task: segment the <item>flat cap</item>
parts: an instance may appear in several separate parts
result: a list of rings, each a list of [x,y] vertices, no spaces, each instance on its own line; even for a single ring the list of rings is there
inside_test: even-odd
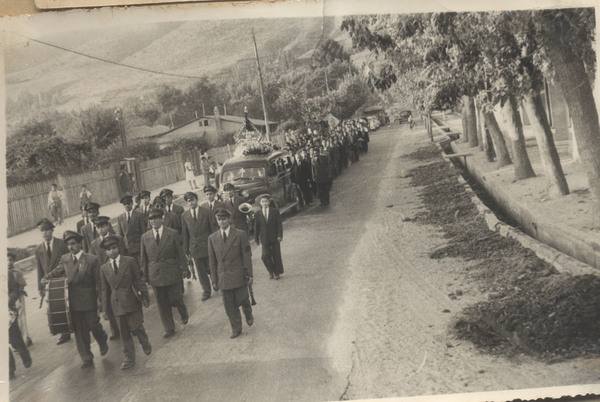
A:
[[[160,209],[156,208],[152,208],[149,213],[148,218],[151,219],[157,218],[161,218],[164,216],[164,212]]]
[[[150,197],[151,195],[150,191],[144,190],[139,193],[139,197],[141,198]]]
[[[231,215],[231,211],[227,208],[217,208],[215,211],[215,216],[220,217],[230,217]]]
[[[235,190],[235,186],[231,183],[226,183],[225,185],[224,183],[223,190],[226,191],[230,191]]]
[[[266,194],[262,194],[256,197],[257,200],[259,201],[264,198],[271,200],[272,198],[270,194],[264,193]]]
[[[189,191],[184,194],[184,199],[185,201],[189,201],[191,199],[198,199],[198,195],[196,193]]]
[[[63,236],[63,240],[66,242],[71,239],[75,239],[77,242],[81,242],[83,239],[83,238],[79,233],[69,230],[68,230],[64,232]]]
[[[93,219],[93,223],[97,226],[103,225],[106,224],[108,225],[110,221],[110,217],[106,216],[99,216]]]
[[[42,218],[37,224],[37,225],[40,229],[47,230],[54,229],[55,226],[53,224],[49,219],[45,218]]]
[[[161,196],[156,196],[154,199],[152,204],[156,206],[159,205],[164,207],[166,204],[166,203],[165,199]]]
[[[120,199],[120,203],[124,204],[133,203],[133,197],[130,195],[125,195]]]
[[[101,242],[100,246],[104,249],[108,249],[111,245],[116,244],[117,246],[120,242],[120,238],[119,237],[115,235],[110,234],[104,238]]]
[[[85,206],[85,211],[99,210],[100,206],[100,205],[94,202],[87,202]]]
[[[216,188],[211,185],[205,185],[203,189],[204,194],[205,193],[210,192],[216,193],[218,192]]]
[[[172,190],[167,188],[162,190],[161,191],[159,195],[162,197],[169,196],[173,196],[174,192]]]

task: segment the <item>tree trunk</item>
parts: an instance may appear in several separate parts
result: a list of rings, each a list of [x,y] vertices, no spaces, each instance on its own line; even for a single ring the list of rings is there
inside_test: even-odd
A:
[[[478,147],[478,141],[477,126],[475,106],[473,97],[468,96],[467,99],[467,127],[469,147]]]
[[[434,142],[433,135],[432,125],[431,112],[430,114],[428,111],[426,120],[427,122],[427,131],[431,142]]]
[[[489,147],[485,133],[486,133],[484,121],[482,117],[481,108],[477,102],[475,105],[476,111],[477,131],[478,135],[479,151],[485,152],[488,157],[491,157],[491,154],[488,149]],[[488,160],[489,163],[493,160]]]
[[[512,162],[510,155],[505,142],[504,137],[499,127],[495,116],[493,112],[489,111],[483,111],[483,115],[485,120],[492,139],[492,141],[497,158],[497,169],[507,165],[511,164]]]
[[[556,148],[553,136],[543,105],[542,100],[538,92],[532,90],[525,95],[523,104],[530,118],[530,123],[535,134],[542,164],[548,185],[550,195],[564,195],[569,194],[569,190],[560,161],[560,159]]]
[[[461,114],[462,118],[462,128],[463,138],[462,142],[466,143],[469,142],[468,131],[467,117],[468,113],[467,111],[468,107],[468,97],[463,95],[462,106]]]
[[[507,136],[511,146],[512,152],[515,180],[520,180],[535,176],[530,160],[527,153],[524,138],[522,121],[518,111],[516,98],[512,94],[502,107],[503,117],[507,125]]]
[[[571,121],[569,133],[570,137],[571,137],[570,150],[572,157],[573,162],[580,162],[580,156],[577,144],[577,140],[573,129],[572,120]]]
[[[600,125],[592,89],[582,61],[568,45],[561,43],[560,37],[555,34],[547,37],[546,49],[555,71],[555,78],[566,100],[572,119],[575,136],[581,160],[587,175],[591,192],[596,201],[600,201]]]

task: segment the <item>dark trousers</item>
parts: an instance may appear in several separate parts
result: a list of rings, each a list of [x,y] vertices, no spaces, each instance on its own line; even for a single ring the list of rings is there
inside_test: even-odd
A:
[[[71,311],[71,318],[78,352],[83,361],[89,361],[93,360],[93,355],[90,349],[91,340],[90,331],[99,345],[104,345],[107,341],[107,335],[102,326],[96,309],[91,311]]]
[[[108,317],[109,322],[111,331],[111,335],[119,335],[119,327],[117,321],[113,312],[111,303],[106,303],[108,304],[106,313]],[[108,300],[110,300],[110,294],[111,292],[109,288],[108,295]]]
[[[124,362],[135,362],[135,347],[133,339],[133,336],[136,336],[141,345],[146,347],[149,346],[149,339],[146,331],[143,325],[143,314],[141,310],[133,312],[118,316],[121,338],[123,345]]]
[[[242,322],[239,307],[241,306],[246,318],[250,317],[252,314],[252,310],[247,286],[242,286],[234,289],[222,290],[223,301],[226,313],[229,319],[233,333],[237,333],[242,331]]]
[[[282,261],[280,246],[280,242],[273,242],[275,243],[268,244],[262,243],[262,260],[267,270],[271,274],[282,274],[284,271]]]
[[[27,368],[31,366],[32,360],[28,349],[23,339],[23,337],[18,324],[18,320],[15,320],[9,327],[9,344],[20,356],[24,366]],[[16,369],[16,365],[14,357],[11,350],[9,348],[9,373],[13,373]]]
[[[299,184],[300,189],[302,193],[305,204],[310,204],[313,200],[313,195],[308,180],[304,180],[306,181],[301,181]]]
[[[173,318],[172,307],[176,307],[180,314],[182,320],[188,317],[187,309],[183,301],[183,296],[181,286],[179,283],[166,286],[153,286],[160,316],[164,328],[167,332],[176,330]]]
[[[211,282],[209,276],[208,256],[204,258],[194,258],[194,262],[198,276],[198,278],[202,286],[204,295],[209,296],[211,295]]]
[[[319,182],[321,183],[317,183],[319,198],[322,205],[328,205],[330,202],[330,182]]]

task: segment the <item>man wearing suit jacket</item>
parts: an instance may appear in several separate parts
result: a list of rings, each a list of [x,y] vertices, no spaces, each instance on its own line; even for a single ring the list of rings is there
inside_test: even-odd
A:
[[[223,205],[229,209],[232,214],[232,224],[238,229],[244,231],[247,235],[248,231],[247,218],[245,214],[239,210],[239,205],[245,202],[240,196],[235,194],[235,186],[230,183],[226,183],[223,188],[224,196]]]
[[[242,323],[239,309],[241,305],[247,323],[250,327],[254,321],[249,296],[248,287],[253,281],[253,275],[250,245],[246,233],[235,228],[230,225],[231,213],[228,208],[220,208],[215,212],[220,230],[210,235],[208,241],[210,270],[213,282],[214,291],[222,290],[224,307],[231,324],[232,332],[230,338],[237,338],[242,333]]]
[[[99,216],[94,219],[94,224],[96,225],[99,235],[99,237],[93,240],[89,252],[99,258],[100,265],[104,264],[108,259],[108,256],[105,250],[101,245],[102,241],[109,236],[110,218],[107,216]],[[111,308],[110,303],[108,306],[108,310],[103,310],[110,323],[111,333],[109,339],[112,340],[118,339],[120,336],[119,326]],[[127,249],[123,238],[115,235],[110,235],[120,240],[118,246],[119,244],[120,254],[127,255]]]
[[[171,212],[177,214],[179,220],[184,211],[184,207],[173,203],[173,191],[169,189],[163,189],[159,194],[165,201],[165,212]]]
[[[194,262],[203,291],[202,302],[211,297],[211,284],[209,276],[208,255],[208,238],[216,229],[214,216],[209,209],[198,206],[198,197],[196,193],[192,192],[186,192],[184,198],[188,203],[189,209],[185,211],[181,218],[183,237],[183,247],[186,254],[194,259]]]
[[[85,211],[85,205],[84,208],[82,211],[82,219],[77,222],[76,225],[77,232],[81,234],[82,233],[82,229],[87,223],[91,222],[88,216],[87,211]]]
[[[183,324],[187,324],[189,318],[187,309],[184,303],[182,289],[180,285],[182,275],[189,277],[190,273],[187,267],[187,260],[179,240],[179,236],[175,230],[163,226],[163,211],[159,209],[152,209],[149,214],[149,218],[152,228],[142,235],[141,256],[143,279],[153,287],[161,320],[165,330],[163,337],[167,338],[173,336],[175,332],[175,328],[172,311],[172,307],[177,307]]]
[[[284,272],[281,255],[280,244],[283,236],[281,216],[277,208],[270,206],[271,198],[269,194],[264,194],[259,198],[261,209],[255,214],[254,229],[255,240],[256,244],[262,244],[262,260],[269,273],[270,279],[280,279],[280,275]]]
[[[152,350],[147,333],[143,325],[142,300],[146,308],[149,304],[148,286],[141,280],[139,267],[135,259],[121,254],[120,249],[121,238],[110,234],[102,240],[101,246],[106,252],[107,260],[101,267],[102,291],[102,301],[103,311],[112,310],[118,319],[123,347],[123,361],[120,368],[124,370],[131,368],[135,365],[135,348],[132,335],[137,337],[145,354],[150,355]],[[138,292],[141,301],[136,294]]]
[[[137,209],[144,217],[146,221],[147,227],[148,228],[150,228],[150,225],[148,221],[148,217],[149,213],[152,208],[150,200],[151,198],[151,192],[146,190],[139,192],[140,204],[138,209]]]
[[[330,202],[330,190],[331,180],[329,160],[326,156],[320,154],[319,148],[317,147],[314,152],[314,156],[312,160],[313,175],[313,179],[317,186],[319,198],[322,206],[328,206]]]
[[[86,204],[85,209],[91,222],[83,226],[81,230],[81,234],[83,237],[83,251],[86,253],[90,253],[91,245],[94,239],[98,238],[98,230],[93,222],[95,218],[99,216],[100,205],[94,202],[90,202]],[[115,234],[114,230],[109,222],[109,233]]]
[[[120,201],[123,205],[126,211],[117,217],[117,230],[120,237],[124,238],[128,253],[127,255],[136,258],[139,266],[140,261],[141,239],[142,234],[146,231],[148,225],[143,215],[138,211],[133,209],[133,199],[131,195],[125,195]]]
[[[46,279],[66,276],[68,281],[69,297],[69,306],[72,324],[79,354],[83,361],[81,368],[93,367],[93,355],[90,349],[90,330],[100,347],[100,353],[103,357],[108,351],[107,335],[102,327],[98,314],[98,303],[101,293],[100,265],[97,256],[82,252],[82,235],[72,231],[65,231],[63,238],[70,253],[63,255],[57,267],[44,277]]]
[[[43,218],[37,225],[41,232],[43,241],[35,250],[35,257],[37,269],[38,283],[38,289],[40,297],[45,297],[45,286],[41,279],[55,268],[56,268],[60,260],[63,255],[69,253],[69,251],[63,240],[53,236],[54,225],[48,218]],[[57,342],[57,346],[72,339],[68,332],[67,334],[62,334]]]
[[[208,199],[199,206],[209,209],[214,220],[214,224],[215,228],[218,228],[217,222],[214,214],[215,210],[224,206],[221,200],[216,198],[217,190],[214,186],[208,185],[203,188],[203,192]]]
[[[163,219],[163,226],[176,230],[179,235],[183,234],[182,233],[182,226],[181,217],[176,214],[177,213],[171,212],[166,211],[166,203],[163,197],[157,196],[153,201],[153,207],[162,210],[164,214]]]

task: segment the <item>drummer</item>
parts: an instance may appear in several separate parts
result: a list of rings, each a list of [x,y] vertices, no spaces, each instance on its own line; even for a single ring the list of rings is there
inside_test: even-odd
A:
[[[100,353],[103,357],[108,351],[107,335],[100,322],[97,302],[99,298],[101,289],[100,270],[100,264],[97,256],[82,252],[82,245],[83,237],[78,233],[69,230],[64,232],[63,238],[70,253],[62,256],[58,266],[44,277],[45,280],[66,276],[68,282],[69,300],[69,309],[79,355],[83,361],[81,365],[82,369],[93,367],[93,355],[90,349],[90,333],[91,331],[100,348]]]

